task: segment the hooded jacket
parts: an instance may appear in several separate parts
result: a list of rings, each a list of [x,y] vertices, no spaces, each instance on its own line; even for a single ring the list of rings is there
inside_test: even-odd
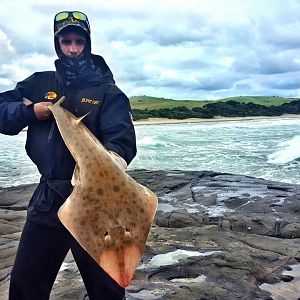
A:
[[[119,155],[129,164],[136,154],[136,144],[135,133],[131,117],[131,110],[129,101],[125,94],[116,86],[111,71],[101,56],[92,55],[92,59],[96,69],[85,80],[75,81],[67,86],[60,74],[59,67],[56,62],[57,71],[37,72],[18,84],[15,89],[0,94],[0,133],[11,135],[17,134],[28,125],[26,145],[27,154],[36,165],[42,177],[41,182],[47,182],[64,200],[70,192],[69,183],[76,163],[63,141],[53,118],[45,121],[38,121],[34,114],[33,105],[27,107],[23,102],[24,97],[35,103],[45,101],[56,102],[61,96],[66,96],[66,100],[61,105],[78,117],[88,114],[82,121],[108,150],[114,151]],[[49,211],[48,195],[42,196],[36,191],[33,198],[45,198],[38,201],[47,203],[40,203],[42,210]],[[68,189],[63,189],[59,185],[55,186],[58,181],[68,182]],[[49,191],[42,190],[43,193],[49,194]]]

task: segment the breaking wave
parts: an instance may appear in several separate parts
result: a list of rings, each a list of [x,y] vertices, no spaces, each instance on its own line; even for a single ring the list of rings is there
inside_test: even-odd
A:
[[[145,136],[143,137],[139,140],[139,144],[142,145],[154,145],[154,146],[159,144],[159,142],[154,138],[149,136]]]
[[[191,170],[198,171],[203,170],[241,174],[279,181],[300,184],[300,175],[299,171],[300,159],[300,118],[290,120],[286,119],[268,120],[228,121],[178,124],[166,125],[142,125],[136,127],[138,154],[130,165],[129,170],[139,169],[158,170]],[[0,188],[38,182],[40,177],[37,169],[27,156],[24,149],[26,137],[26,132],[22,131],[19,135],[15,136],[0,135]]]
[[[268,157],[268,161],[269,163],[280,164],[284,164],[300,158],[300,136],[298,135],[289,140],[279,143],[278,146],[279,149],[275,152],[269,155]]]

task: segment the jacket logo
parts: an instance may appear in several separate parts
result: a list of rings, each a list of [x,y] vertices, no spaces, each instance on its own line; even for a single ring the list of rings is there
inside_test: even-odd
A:
[[[102,100],[94,100],[86,98],[82,98],[81,101],[81,103],[87,103],[95,105],[99,104],[101,101]]]
[[[50,91],[45,94],[45,99],[52,100],[56,99],[57,97],[57,96],[56,92],[52,91]]]

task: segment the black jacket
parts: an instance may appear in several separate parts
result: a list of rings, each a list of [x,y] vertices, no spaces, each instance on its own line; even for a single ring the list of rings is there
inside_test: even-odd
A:
[[[57,182],[69,182],[72,176],[75,164],[74,160],[61,137],[54,119],[50,119],[46,121],[37,121],[32,106],[23,105],[23,98],[27,98],[33,102],[51,101],[55,102],[62,96],[67,96],[62,105],[78,117],[88,114],[82,121],[103,144],[106,148],[119,154],[129,164],[136,154],[136,144],[135,133],[131,117],[131,110],[129,101],[125,94],[115,85],[112,74],[102,57],[93,55],[92,59],[97,68],[90,77],[83,81],[74,82],[67,87],[59,72],[50,71],[35,73],[23,81],[18,83],[15,89],[0,94],[0,133],[11,135],[18,134],[24,127],[28,126],[26,146],[27,154],[36,165],[42,177],[41,183],[33,198],[40,198],[41,205],[42,211],[49,211],[49,205],[49,191],[44,185],[51,185],[63,199],[70,193],[69,184],[67,190]],[[42,189],[41,194],[37,191]],[[51,99],[56,94],[55,99]]]
[[[110,71],[102,57],[93,56],[93,60],[98,67],[98,73],[88,82],[79,82],[69,86],[65,86],[58,72],[38,72],[18,84],[14,90],[5,92],[0,94],[0,133],[11,135],[18,134],[24,127],[28,126],[26,149],[28,155],[37,166],[41,174],[44,178],[67,180],[71,178],[75,163],[61,137],[54,119],[39,122],[35,117],[32,106],[27,107],[22,102],[24,97],[35,103],[43,101],[56,101],[63,95],[67,97],[62,105],[78,117],[88,114],[83,120],[85,124],[103,144],[106,148],[119,154],[129,164],[136,154],[136,142],[134,129],[131,118],[131,110],[128,98],[115,84]],[[45,98],[51,92],[55,92],[57,98],[50,100]]]

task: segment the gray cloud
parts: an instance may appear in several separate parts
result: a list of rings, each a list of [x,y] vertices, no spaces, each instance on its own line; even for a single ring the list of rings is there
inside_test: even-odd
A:
[[[300,88],[299,81],[300,75],[300,71],[290,74],[289,75],[288,73],[289,77],[286,73],[285,76],[280,74],[280,75],[275,77],[269,78],[265,78],[264,85],[269,88],[276,90],[293,90],[298,89]]]
[[[21,5],[9,0],[2,0],[0,4],[0,90],[6,90],[35,71],[50,70],[54,68],[53,62],[56,57],[53,44],[53,17],[58,11],[75,9],[86,12],[90,19],[92,31],[92,48],[94,53],[103,55],[114,73],[117,83],[128,95],[149,95],[180,99],[212,99],[240,95],[271,95],[300,97],[300,93],[298,81],[300,69],[300,25],[299,21],[300,7],[299,1],[267,0],[247,0],[243,1],[233,0],[214,0],[203,3],[196,0],[161,1],[155,0],[136,1],[132,0],[128,3],[120,0],[100,3],[90,0],[75,4],[65,0],[54,0],[50,4],[36,0],[24,0]],[[16,17],[12,18],[7,11],[14,11]]]
[[[287,73],[296,71],[300,71],[300,63],[296,61],[298,56],[300,60],[300,55],[292,53],[284,52],[273,53],[265,52],[259,53],[261,52],[252,53],[252,55],[248,55],[248,57],[240,58],[235,62],[233,67],[236,71],[245,73],[258,74],[270,74]]]

